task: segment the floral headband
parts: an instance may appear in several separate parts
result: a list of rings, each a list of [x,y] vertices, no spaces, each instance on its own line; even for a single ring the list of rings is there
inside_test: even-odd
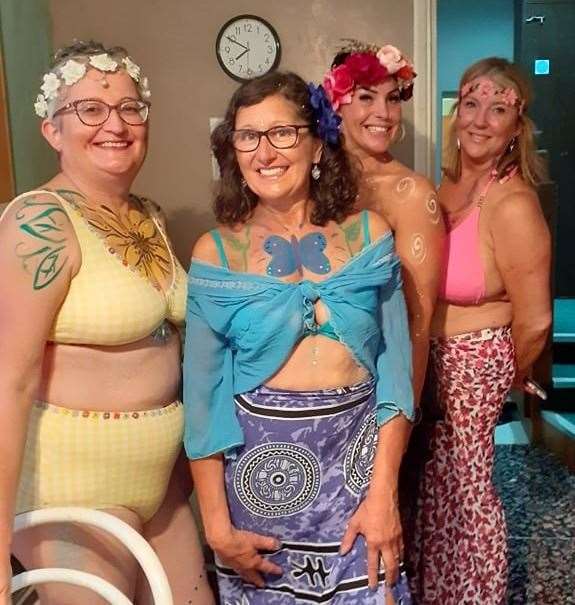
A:
[[[76,83],[86,75],[88,68],[94,68],[103,73],[102,84],[105,88],[109,85],[105,77],[105,72],[115,72],[123,68],[134,81],[142,98],[146,99],[152,96],[149,87],[148,78],[141,74],[141,68],[128,56],[121,59],[116,59],[105,53],[86,56],[80,56],[73,59],[69,59],[63,64],[55,67],[43,76],[42,93],[38,95],[34,104],[35,111],[38,116],[44,118],[48,117],[51,113],[54,103],[58,96],[58,92],[61,86],[70,86]]]
[[[409,100],[413,93],[413,80],[416,76],[412,63],[402,54],[400,50],[390,44],[379,47],[354,40],[345,40],[346,44],[340,49],[340,53],[349,53],[342,64],[332,68],[324,77],[323,86],[334,110],[337,111],[341,105],[351,103],[354,89],[358,86],[369,87],[377,84],[391,76],[397,80],[400,90],[401,100]]]
[[[497,95],[504,104],[513,107],[517,107],[520,116],[525,108],[525,101],[520,98],[512,87],[501,88],[497,88],[495,84],[488,78],[480,78],[466,83],[461,88],[459,95],[459,102],[466,96],[471,93],[478,93],[481,98],[486,98]]]

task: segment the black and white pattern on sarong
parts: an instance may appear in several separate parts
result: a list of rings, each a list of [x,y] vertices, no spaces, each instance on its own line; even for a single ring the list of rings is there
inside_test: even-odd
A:
[[[376,417],[376,413],[372,412],[365,420],[356,434],[347,450],[344,462],[344,471],[346,486],[353,494],[360,495],[368,486],[373,470],[373,466],[378,437],[378,431]]]
[[[237,496],[246,508],[252,512],[269,518],[290,515],[303,511],[312,503],[319,493],[321,476],[319,464],[315,456],[306,448],[288,443],[270,443],[255,448],[241,460],[235,471],[234,485]]]

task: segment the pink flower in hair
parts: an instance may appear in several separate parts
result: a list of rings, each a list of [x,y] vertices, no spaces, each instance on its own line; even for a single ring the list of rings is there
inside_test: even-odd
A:
[[[386,68],[388,73],[392,75],[399,71],[402,68],[407,65],[407,61],[403,57],[400,50],[390,44],[388,44],[381,47],[376,56],[380,63]]]
[[[329,71],[324,78],[323,85],[327,96],[332,105],[335,112],[343,104],[351,103],[354,86],[354,80],[351,75],[348,67],[344,63]]]
[[[491,80],[484,80],[477,84],[479,95],[484,98],[489,97],[497,93],[495,86]]]
[[[501,97],[503,101],[506,105],[513,106],[518,105],[519,98],[517,94],[514,89],[509,87],[504,89],[503,89],[501,93]]]

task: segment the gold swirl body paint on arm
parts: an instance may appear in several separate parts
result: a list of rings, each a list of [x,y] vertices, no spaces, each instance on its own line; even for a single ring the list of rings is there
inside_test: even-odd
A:
[[[425,239],[423,235],[419,233],[413,233],[411,240],[411,254],[417,264],[422,264],[425,260],[427,256],[427,249],[425,243]]]
[[[414,192],[416,188],[416,183],[414,177],[402,177],[398,182],[396,186],[396,191],[399,195],[399,201],[404,202],[409,200]]]
[[[441,214],[439,210],[439,206],[436,193],[430,193],[426,201],[425,206],[427,211],[431,216],[431,222],[435,225],[439,224],[441,218]]]

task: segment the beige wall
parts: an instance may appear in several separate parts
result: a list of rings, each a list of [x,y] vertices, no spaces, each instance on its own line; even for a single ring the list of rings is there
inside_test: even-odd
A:
[[[214,224],[210,208],[212,187],[209,147],[209,116],[222,116],[228,99],[238,84],[226,76],[218,65],[214,51],[215,40],[220,26],[231,17],[244,13],[255,14],[268,20],[277,30],[282,44],[281,68],[294,70],[306,78],[318,81],[328,65],[340,37],[353,37],[368,41],[394,43],[409,55],[413,56],[413,1],[381,0],[250,0],[51,0],[54,47],[76,39],[94,38],[108,44],[123,44],[143,67],[151,82],[153,109],[151,142],[148,158],[134,189],[158,201],[167,212],[170,231],[180,258],[186,262],[193,242],[198,235]],[[404,113],[407,129],[407,138],[397,149],[397,156],[410,165],[413,158],[412,106],[407,103]]]

